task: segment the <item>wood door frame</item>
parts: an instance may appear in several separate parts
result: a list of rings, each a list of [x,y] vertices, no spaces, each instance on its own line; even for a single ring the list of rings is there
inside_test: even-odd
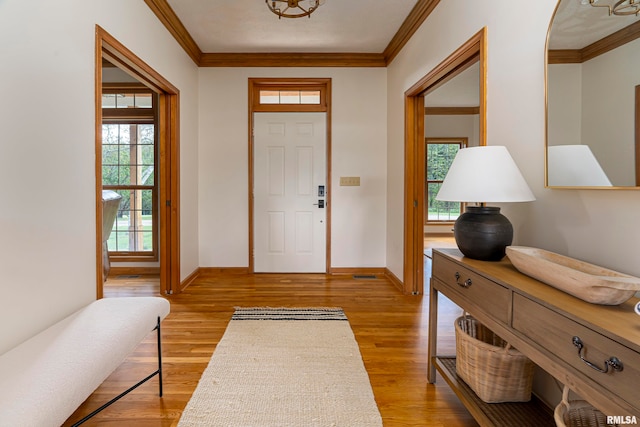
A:
[[[486,145],[486,117],[487,29],[484,27],[442,62],[405,92],[405,124],[404,225],[403,290],[404,294],[422,294],[424,290],[424,225],[425,155],[424,140],[425,136],[424,123],[425,110],[424,95],[442,85],[479,60],[480,68],[479,145]]]
[[[325,272],[329,273],[331,269],[331,217],[332,205],[331,198],[332,194],[331,185],[331,78],[248,78],[248,85],[248,185],[248,231],[248,269],[250,273],[254,273],[254,200],[253,193],[254,171],[254,151],[253,118],[255,112],[326,112],[326,182],[325,186],[326,216],[326,259]],[[258,104],[260,89],[270,89],[277,90],[287,89],[298,90],[321,89],[321,105],[289,104]]]
[[[102,200],[101,196],[102,184],[102,79],[103,59],[109,61],[141,82],[159,95],[158,146],[159,158],[156,162],[159,166],[159,222],[160,292],[167,295],[180,291],[180,245],[179,216],[180,209],[179,186],[179,90],[102,28],[96,24],[95,75],[95,161],[96,195],[95,199],[96,215],[96,276],[97,288],[96,295],[98,299],[103,298],[102,257]]]

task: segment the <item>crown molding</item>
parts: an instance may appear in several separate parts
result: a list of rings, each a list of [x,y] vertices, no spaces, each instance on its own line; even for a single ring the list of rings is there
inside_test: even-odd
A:
[[[585,62],[596,57],[632,41],[640,37],[640,20],[591,44],[581,49],[560,49],[548,51],[548,64],[579,63]]]
[[[382,54],[370,53],[204,53],[201,58],[199,66],[204,67],[385,67],[387,64]]]
[[[401,26],[383,52],[384,57],[387,65],[391,63],[396,56],[426,19],[433,11],[440,1],[441,0],[419,0],[414,7]]]
[[[577,49],[556,49],[548,51],[548,64],[562,64],[579,63],[583,62],[582,57],[581,50]]]
[[[166,0],[144,0],[147,5],[167,29],[185,51],[198,66],[202,54],[202,52],[192,37]]]
[[[145,0],[145,2],[198,67],[384,67],[389,65],[415,32],[435,8],[440,0],[419,0],[414,7],[388,45],[382,53],[255,53],[203,53],[166,0]]]

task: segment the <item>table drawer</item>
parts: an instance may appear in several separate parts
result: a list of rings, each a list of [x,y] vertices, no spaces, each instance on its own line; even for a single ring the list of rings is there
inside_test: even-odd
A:
[[[435,255],[434,258],[432,276],[436,278],[441,282],[445,284],[451,292],[462,297],[468,301],[470,307],[462,307],[472,314],[474,306],[483,311],[491,314],[492,317],[506,324],[509,324],[509,311],[511,291],[505,287],[494,282],[480,275],[475,273],[464,267],[439,255]]]
[[[570,319],[519,294],[514,294],[514,301],[513,328],[521,332],[559,359],[571,365],[573,369],[580,372],[611,392],[611,399],[615,399],[616,395],[637,408],[640,404],[640,395],[637,388],[640,383],[640,366],[636,366],[639,354],[633,350]],[[604,370],[606,365],[605,361],[613,357],[617,358],[623,365],[623,369],[618,371],[609,366],[606,373],[600,372],[581,360],[578,348],[573,342],[574,337],[579,337],[583,344],[581,355],[598,368]]]

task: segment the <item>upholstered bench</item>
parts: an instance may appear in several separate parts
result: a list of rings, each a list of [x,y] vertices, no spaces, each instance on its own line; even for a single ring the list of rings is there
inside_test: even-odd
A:
[[[170,312],[169,301],[160,297],[126,297],[97,300],[0,356],[0,426],[42,427],[47,426],[60,426],[125,359],[152,330],[157,329],[158,341],[158,370],[147,377],[91,414],[95,414],[157,374],[162,394],[161,348],[160,341],[160,323]]]

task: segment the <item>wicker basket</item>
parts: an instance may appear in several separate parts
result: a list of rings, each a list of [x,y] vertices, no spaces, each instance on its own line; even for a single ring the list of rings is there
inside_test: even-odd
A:
[[[487,403],[510,402],[523,402],[530,401],[534,366],[530,360],[470,315],[464,315],[455,320],[456,344],[456,374],[467,383],[480,399]]]
[[[554,416],[556,426],[561,427],[608,427],[612,425],[606,423],[606,416],[584,400],[568,400],[569,388],[565,385],[563,391],[562,401],[555,407]]]

